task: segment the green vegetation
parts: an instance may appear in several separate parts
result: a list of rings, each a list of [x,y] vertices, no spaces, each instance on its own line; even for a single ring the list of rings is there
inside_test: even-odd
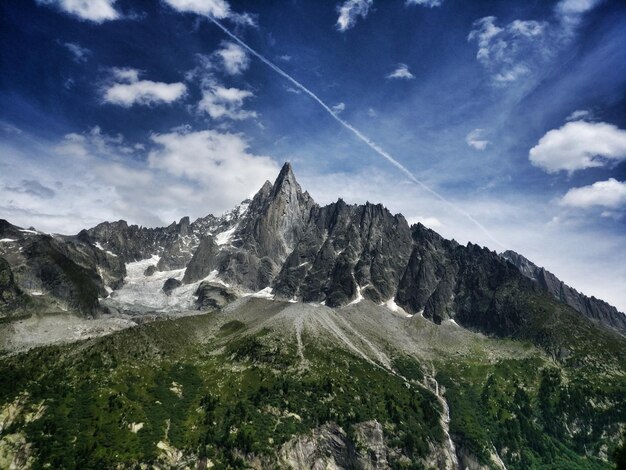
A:
[[[493,364],[467,361],[441,364],[438,379],[445,388],[451,415],[450,431],[456,442],[479,458],[482,463],[487,463],[494,449],[500,449],[500,456],[511,469],[543,468],[556,469],[581,469],[612,468],[599,459],[585,455],[598,455],[605,445],[604,451],[609,457],[616,442],[608,436],[619,431],[620,423],[626,422],[626,382],[622,375],[610,376],[591,373],[586,369],[571,370],[537,358],[515,360],[501,360]]]
[[[241,455],[272,456],[281,445],[295,436],[304,434],[325,423],[335,422],[350,434],[354,424],[374,419],[383,424],[389,443],[414,459],[428,455],[429,442],[439,443],[444,438],[439,424],[440,404],[432,393],[416,384],[408,386],[403,379],[341,350],[308,344],[305,355],[316,359],[306,368],[301,368],[295,345],[272,336],[270,330],[262,330],[255,335],[223,337],[228,332],[239,332],[243,324],[232,322],[223,325],[213,343],[194,342],[191,332],[210,324],[209,316],[159,322],[98,339],[67,346],[47,347],[0,360],[0,399],[0,408],[23,399],[25,410],[4,433],[22,432],[33,447],[36,468],[109,468],[121,463],[128,466],[159,461],[162,451],[157,445],[162,442],[193,458],[208,458],[218,467],[242,467]],[[399,362],[407,374],[418,380],[419,366],[406,358]],[[28,414],[44,403],[45,410],[40,418],[29,421]]]

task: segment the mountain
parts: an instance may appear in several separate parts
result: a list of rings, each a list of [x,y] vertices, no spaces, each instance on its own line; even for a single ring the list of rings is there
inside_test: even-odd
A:
[[[626,315],[604,301],[593,297],[589,297],[577,291],[560,280],[554,275],[542,267],[539,267],[521,255],[513,251],[509,250],[501,254],[502,257],[516,266],[520,272],[537,283],[541,288],[588,318],[600,324],[612,327],[622,333],[626,333]]]
[[[122,221],[106,222],[72,236],[42,233],[0,221],[0,376],[5,378],[0,385],[0,468],[130,468],[151,466],[158,468],[607,468],[626,428],[626,341],[623,315],[604,302],[579,294],[513,251],[499,254],[471,243],[460,245],[419,224],[410,226],[402,215],[391,213],[380,204],[350,205],[341,200],[321,207],[299,186],[290,164],[285,164],[274,183],[266,182],[256,195],[226,214],[176,222],[161,228],[145,228]]]

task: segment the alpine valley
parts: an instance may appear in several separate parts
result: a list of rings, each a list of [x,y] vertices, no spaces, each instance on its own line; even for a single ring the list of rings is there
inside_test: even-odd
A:
[[[419,224],[410,226],[402,215],[393,215],[381,204],[350,205],[341,200],[321,207],[298,185],[290,164],[285,164],[273,185],[267,181],[254,197],[220,217],[209,215],[191,222],[187,216],[165,228],[144,228],[121,221],[103,223],[72,236],[48,234],[0,220],[0,468],[166,468],[457,469],[595,469],[626,468],[626,316],[601,300],[583,295],[522,256],[510,251],[500,254],[473,244],[460,245]]]

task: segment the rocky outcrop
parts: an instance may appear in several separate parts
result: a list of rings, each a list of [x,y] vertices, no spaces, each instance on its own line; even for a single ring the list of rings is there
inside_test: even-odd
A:
[[[205,281],[198,286],[198,288],[194,294],[197,298],[196,303],[197,310],[209,310],[220,309],[237,299],[237,295],[231,290],[224,286]]]
[[[346,469],[379,470],[395,468],[412,468],[411,464],[419,463],[419,468],[429,468],[452,469],[456,467],[448,460],[442,459],[440,454],[444,452],[440,445],[431,445],[430,454],[424,461],[414,462],[399,449],[387,442],[382,424],[375,420],[353,424],[350,435],[335,423],[329,422],[313,430],[309,435],[297,436],[282,446],[278,452],[278,464],[281,468],[306,469]]]
[[[578,312],[595,322],[612,328],[626,335],[626,315],[602,300],[593,297],[589,297],[577,291],[560,280],[554,275],[542,267],[539,267],[523,256],[511,250],[503,252],[500,256],[518,268],[520,272],[537,283],[540,287],[558,300],[568,305]]]
[[[5,259],[0,257],[0,318],[14,314],[19,309],[23,307],[27,301],[27,297],[19,287],[15,281],[13,273],[9,264]]]
[[[217,268],[217,255],[219,251],[212,236],[206,236],[201,240],[188,265],[183,278],[183,283],[191,283],[203,279],[208,276],[211,272]]]
[[[167,295],[171,295],[172,291],[182,285],[182,283],[180,280],[173,278],[168,278],[164,283],[162,288],[163,292]]]

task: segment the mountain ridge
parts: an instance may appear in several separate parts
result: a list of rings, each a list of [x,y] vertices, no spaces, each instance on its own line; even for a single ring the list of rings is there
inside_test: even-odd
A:
[[[47,236],[25,232],[6,223],[1,226],[0,237],[49,238],[50,252],[61,252],[77,262],[75,268],[95,271],[93,286],[89,285],[88,306],[73,301],[72,305],[91,315],[98,313],[99,298],[115,295],[115,290],[124,284],[125,264],[160,256],[152,269],[161,272],[183,269],[182,284],[195,284],[213,273],[217,280],[239,287],[244,293],[270,289],[275,299],[323,303],[331,307],[338,307],[367,298],[377,304],[391,302],[411,314],[419,314],[438,324],[450,318],[490,334],[510,334],[522,320],[521,305],[515,297],[520,292],[532,293],[537,289],[548,292],[592,320],[606,327],[626,333],[626,316],[604,302],[589,300],[550,275],[551,283],[542,283],[530,274],[528,266],[506,252],[502,255],[470,243],[463,245],[443,237],[419,223],[411,226],[401,214],[393,214],[381,204],[347,204],[342,200],[323,206],[318,205],[298,184],[291,163],[285,163],[274,183],[266,182],[255,196],[220,217],[208,215],[191,222],[187,216],[165,227],[145,228],[122,221],[101,223],[74,236]],[[16,280],[25,291],[24,266],[38,265],[36,261],[24,258],[32,244],[8,255],[18,266]],[[489,325],[489,318],[499,318],[504,308],[515,321]],[[579,295],[558,296],[550,286],[559,285],[561,290]],[[84,252],[98,253],[93,262],[84,261]],[[70,298],[73,294],[63,296],[50,289],[53,297]],[[543,272],[534,265],[534,272]]]

